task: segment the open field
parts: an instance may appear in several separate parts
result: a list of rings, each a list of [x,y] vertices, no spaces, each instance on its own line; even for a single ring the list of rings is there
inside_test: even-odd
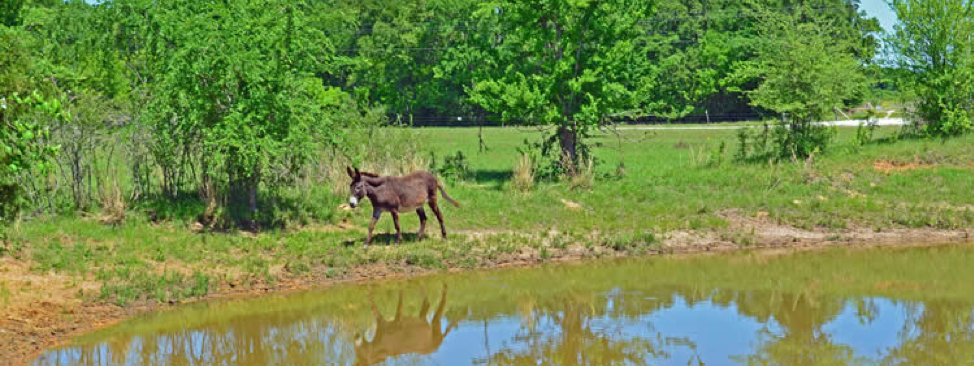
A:
[[[540,182],[526,194],[510,189],[511,171],[524,140],[536,140],[541,136],[536,130],[523,128],[484,128],[487,152],[478,152],[478,129],[427,128],[411,130],[439,160],[460,150],[467,158],[469,180],[445,183],[447,191],[464,207],[443,206],[450,240],[440,241],[434,218],[427,231],[433,239],[417,243],[409,234],[401,247],[386,245],[395,237],[392,219],[385,215],[375,229],[379,235],[371,249],[360,248],[371,211],[368,203],[349,213],[336,207],[346,198],[333,197],[336,221],[258,234],[201,231],[192,220],[149,222],[144,213],[135,212],[115,228],[84,217],[45,218],[22,223],[0,249],[0,304],[11,310],[0,319],[0,338],[21,340],[0,345],[0,354],[30,355],[71,333],[135,311],[187,300],[229,294],[320,285],[330,282],[463,268],[493,267],[556,260],[776,246],[802,246],[856,242],[895,243],[963,241],[974,224],[974,135],[946,140],[904,140],[853,147],[854,129],[840,128],[838,141],[828,152],[803,161],[741,165],[732,161],[737,144],[734,130],[617,131],[596,135],[597,178],[593,189],[574,189],[566,182]],[[415,214],[402,215],[403,230],[412,235],[419,227]],[[892,135],[896,128],[878,128],[876,138]]]

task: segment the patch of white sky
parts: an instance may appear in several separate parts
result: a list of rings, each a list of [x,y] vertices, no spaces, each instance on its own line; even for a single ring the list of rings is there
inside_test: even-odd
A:
[[[884,30],[888,33],[893,33],[893,26],[896,21],[896,14],[890,7],[886,0],[861,0],[861,9],[865,11],[867,15],[878,19]]]

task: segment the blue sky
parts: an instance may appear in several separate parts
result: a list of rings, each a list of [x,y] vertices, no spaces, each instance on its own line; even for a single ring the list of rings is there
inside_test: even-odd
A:
[[[896,20],[896,15],[890,8],[885,0],[861,0],[861,8],[870,16],[878,18],[882,26],[886,31],[891,33],[893,30],[893,25]]]

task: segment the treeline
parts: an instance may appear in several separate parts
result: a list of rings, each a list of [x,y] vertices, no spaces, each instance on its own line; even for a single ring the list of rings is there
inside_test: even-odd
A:
[[[798,136],[783,135],[782,151],[799,156],[815,150],[822,137],[806,123],[839,107],[860,103],[877,84],[887,85],[889,72],[875,63],[881,36],[877,21],[865,15],[854,0],[739,0],[575,1],[560,0],[504,1],[444,0],[419,1],[203,0],[110,0],[106,1],[6,0],[0,7],[0,92],[3,97],[0,193],[0,215],[7,223],[23,210],[57,213],[109,208],[115,216],[124,215],[125,202],[177,201],[188,196],[206,202],[208,217],[222,209],[246,222],[261,222],[264,207],[288,208],[273,201],[308,176],[308,166],[364,161],[363,151],[353,149],[356,138],[380,123],[441,124],[457,117],[494,123],[552,125],[556,131],[541,149],[567,173],[589,154],[583,140],[594,128],[613,121],[644,118],[676,118],[699,112],[714,114],[787,113]],[[904,19],[897,66],[920,94],[919,109],[936,122],[948,118],[951,133],[969,129],[970,89],[959,90],[950,83],[970,76],[970,27],[970,1],[952,0],[952,22],[938,23],[947,13],[909,15],[922,10],[917,1],[894,1]],[[910,39],[931,22],[958,38],[936,51],[951,55],[949,59],[934,59],[929,70],[921,68],[931,55]],[[931,84],[925,72],[941,75]]]

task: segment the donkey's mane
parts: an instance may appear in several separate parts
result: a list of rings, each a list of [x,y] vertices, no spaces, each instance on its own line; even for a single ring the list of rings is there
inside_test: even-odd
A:
[[[374,173],[362,171],[360,171],[359,174],[363,176],[374,178],[376,178],[380,177],[379,175]]]

